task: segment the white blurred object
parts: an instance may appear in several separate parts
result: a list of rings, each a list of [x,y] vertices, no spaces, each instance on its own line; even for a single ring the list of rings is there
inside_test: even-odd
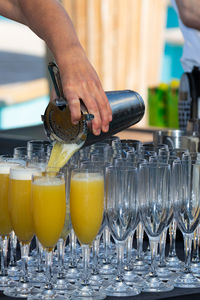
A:
[[[44,56],[45,54],[45,49],[44,42],[26,26],[13,21],[1,21],[0,24],[0,34],[1,36],[0,51],[5,51],[31,55],[40,56]]]

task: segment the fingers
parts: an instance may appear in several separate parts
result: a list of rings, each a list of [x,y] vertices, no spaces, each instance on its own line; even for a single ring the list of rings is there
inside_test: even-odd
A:
[[[109,130],[109,123],[112,119],[112,113],[109,102],[104,91],[103,90],[99,79],[97,74],[89,62],[86,56],[81,50],[81,52],[77,51],[79,52],[74,54],[74,53],[68,52],[68,56],[71,53],[70,58],[67,59],[67,61],[59,66],[61,77],[64,95],[68,101],[71,114],[71,119],[74,124],[79,121],[81,117],[80,103],[79,99],[81,99],[86,107],[86,108],[89,113],[94,115],[94,119],[92,121],[92,130],[95,135],[99,135],[101,131],[106,132]]]
[[[71,120],[74,125],[78,124],[79,120],[80,120],[81,116],[80,101],[78,96],[72,93],[68,93],[67,95],[67,99],[69,107],[71,114]]]
[[[66,97],[68,101],[69,107],[71,114],[71,119],[73,124],[77,124],[81,117],[80,100],[81,99],[86,107],[88,112],[89,113],[94,115],[94,119],[92,121],[92,130],[95,135],[100,135],[101,131],[106,132],[109,130],[109,123],[112,119],[112,112],[107,98],[102,88],[100,88],[93,82],[85,82],[81,85],[81,89],[79,88],[76,94],[71,87],[65,88],[64,92]]]

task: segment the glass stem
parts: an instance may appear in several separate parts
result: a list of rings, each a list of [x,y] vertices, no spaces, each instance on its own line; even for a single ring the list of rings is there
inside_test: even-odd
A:
[[[194,262],[198,262],[199,256],[198,241],[198,235],[197,228],[194,232],[193,237],[193,246],[192,257],[192,261]]]
[[[46,272],[45,276],[46,278],[46,283],[45,288],[51,290],[49,289],[53,289],[52,282],[51,284],[52,272],[52,265],[53,255],[53,251],[50,251],[46,250],[45,261],[45,266],[46,264],[45,268]]]
[[[41,244],[40,243],[36,237],[37,251],[37,272],[43,272],[43,248]]]
[[[126,267],[126,271],[128,271],[132,270],[131,259],[132,261],[132,256],[133,240],[134,232],[132,232],[128,237],[126,243],[127,260],[127,261],[125,269]]]
[[[71,254],[71,258],[70,267],[74,268],[74,266],[75,268],[77,263],[76,250],[77,238],[75,234],[73,228],[70,233],[70,238]]]
[[[103,233],[103,239],[105,252],[104,253],[104,262],[106,263],[110,263],[110,258],[109,253],[110,255],[109,251],[110,247],[110,231],[108,227],[109,226],[105,226]]]
[[[188,234],[185,234],[184,237],[184,243],[185,259],[185,265],[184,272],[186,273],[190,273],[191,271],[190,272],[191,258],[191,253],[192,239],[192,235]]]
[[[90,246],[85,244],[83,244],[82,247],[83,264],[83,284],[86,285],[88,284],[89,274],[89,267],[90,251]]]
[[[136,233],[137,239],[137,258],[138,260],[142,260],[143,259],[142,255],[143,251],[143,237],[144,233],[143,226],[141,222],[140,221],[137,227]]]
[[[158,249],[158,244],[159,240],[155,239],[157,240],[153,239],[150,239],[151,256],[151,276],[153,277],[157,277],[156,268],[156,260]]]
[[[123,281],[123,268],[124,252],[124,242],[121,242],[117,241],[116,244],[117,242],[116,246],[117,250],[117,276],[119,281]]]
[[[98,235],[95,239],[93,243],[92,249],[93,255],[93,268],[92,272],[94,275],[98,274],[98,261],[99,249],[100,239],[100,235]]]
[[[200,243],[200,225],[198,225],[197,230],[197,255],[198,263],[200,260],[200,255],[199,251]]]
[[[11,266],[12,267],[17,265],[16,262],[16,252],[17,242],[17,238],[13,230],[10,234],[10,261],[9,266]]]
[[[20,243],[21,254],[22,266],[22,274],[21,281],[25,283],[28,282],[28,259],[30,243],[24,244],[25,243]]]
[[[64,278],[64,271],[63,273],[64,267],[63,269],[64,264],[64,260],[65,246],[65,240],[61,238],[58,241],[57,245],[58,257],[58,278]]]
[[[176,247],[175,249],[176,243],[176,232],[177,224],[175,220],[173,219],[169,226],[169,232],[170,240],[169,255],[167,256],[172,257],[176,257]]]
[[[159,267],[166,267],[165,255],[166,243],[167,228],[165,228],[160,237],[160,262]]]
[[[4,237],[2,237],[1,242],[1,276],[6,276],[7,274],[7,260],[8,244],[8,237],[6,236]]]

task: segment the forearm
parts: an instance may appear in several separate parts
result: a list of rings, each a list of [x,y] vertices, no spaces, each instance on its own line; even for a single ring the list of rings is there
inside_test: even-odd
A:
[[[28,20],[27,24],[37,35],[43,39],[51,50],[58,64],[61,64],[66,57],[66,52],[71,51],[73,52],[74,46],[82,49],[76,34],[72,23],[67,13],[59,2],[54,0],[18,0],[19,6],[24,17],[24,18]]]
[[[25,24],[41,38],[45,41],[48,47],[52,52],[57,63],[60,71],[64,94],[68,102],[71,113],[71,118],[73,123],[77,123],[80,119],[81,115],[80,106],[80,99],[83,101],[89,113],[93,114],[94,118],[92,121],[92,129],[95,134],[100,134],[101,130],[107,132],[109,127],[109,123],[112,119],[112,112],[107,98],[102,88],[101,83],[94,69],[90,63],[79,41],[72,23],[67,13],[62,6],[57,0],[0,0],[0,14]]]
[[[18,0],[0,0],[0,15],[1,15],[5,17],[21,23],[27,25],[27,21],[20,8],[19,9]]]
[[[180,17],[183,23],[188,27],[200,30],[200,9],[199,0],[176,0],[177,6],[179,11]]]

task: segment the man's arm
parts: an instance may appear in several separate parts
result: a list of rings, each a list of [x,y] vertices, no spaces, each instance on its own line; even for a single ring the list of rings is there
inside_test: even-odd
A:
[[[200,30],[200,4],[199,0],[176,0],[176,3],[179,11],[180,17],[184,25],[185,25],[188,27]]]
[[[4,1],[6,0],[0,0],[0,15],[1,15],[8,18],[21,23],[27,25],[27,21],[21,11],[18,4],[18,0],[10,0]]]
[[[0,14],[25,24],[31,28],[38,36],[44,40],[49,48],[52,52],[58,65],[61,75],[64,93],[68,101],[71,113],[72,120],[75,124],[80,118],[80,103],[79,99],[82,99],[90,113],[96,116],[92,122],[93,133],[99,134],[100,130],[107,131],[108,129],[109,122],[112,118],[112,114],[108,100],[103,90],[99,79],[94,69],[89,62],[83,49],[78,39],[72,23],[67,13],[57,0],[4,0],[0,0]]]

